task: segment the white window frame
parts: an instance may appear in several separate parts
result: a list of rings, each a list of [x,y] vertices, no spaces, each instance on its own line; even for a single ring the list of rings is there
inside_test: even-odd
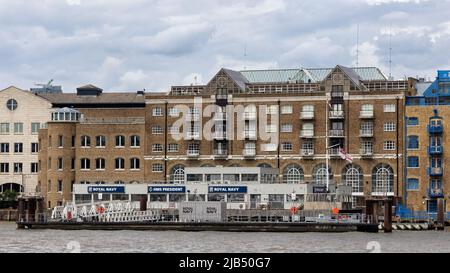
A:
[[[385,133],[386,132],[395,132],[396,130],[396,123],[394,122],[385,122],[383,127]]]
[[[293,131],[293,125],[288,123],[284,123],[286,124],[282,124],[281,127],[281,133],[292,133]]]
[[[163,134],[163,128],[159,125],[154,125],[156,126],[152,126],[152,134]]]
[[[293,109],[292,105],[282,105],[281,108],[281,114],[291,114],[293,113]]]
[[[163,152],[163,145],[158,143],[154,143],[156,144],[152,144],[152,152]]]
[[[157,117],[163,116],[162,109],[161,107],[154,107],[152,110],[152,116]]]
[[[383,149],[386,151],[395,151],[396,149],[396,145],[395,141],[391,140],[387,140],[389,141],[384,141],[383,144]]]
[[[163,171],[163,164],[159,163],[156,163],[152,164],[152,172],[157,173],[162,173]]]
[[[395,113],[396,111],[396,105],[394,104],[385,104],[383,107],[384,112],[387,113]]]

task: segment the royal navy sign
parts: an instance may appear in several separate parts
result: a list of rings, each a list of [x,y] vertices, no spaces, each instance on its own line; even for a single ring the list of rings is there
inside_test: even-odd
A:
[[[186,187],[184,186],[149,186],[148,189],[148,193],[185,193],[186,191]]]
[[[123,186],[89,186],[87,189],[88,193],[125,193],[125,187]]]
[[[211,193],[247,193],[247,187],[245,186],[234,186],[236,187],[230,186],[209,186],[208,188],[208,192]]]

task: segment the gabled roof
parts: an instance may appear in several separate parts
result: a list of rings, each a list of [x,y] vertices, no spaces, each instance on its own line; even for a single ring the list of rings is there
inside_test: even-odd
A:
[[[306,83],[311,82],[316,83],[324,80],[334,68],[305,68],[301,69],[281,69],[259,70],[245,70],[240,72],[248,81],[250,83],[285,83],[294,81],[295,82],[302,82]],[[358,78],[364,81],[384,81],[388,79],[377,67],[359,67],[357,68],[348,68],[346,75],[347,74],[351,75],[354,79]]]
[[[82,86],[77,88],[77,89],[81,89],[86,90],[86,89],[93,90],[102,90],[102,89],[91,84],[89,84]]]
[[[355,85],[360,86],[361,84],[360,80],[360,76],[356,73],[355,72],[355,71],[350,68],[339,65],[336,67],[341,70]]]
[[[245,84],[249,82],[240,72],[224,68],[223,67],[223,71],[238,85],[240,89],[245,90]]]

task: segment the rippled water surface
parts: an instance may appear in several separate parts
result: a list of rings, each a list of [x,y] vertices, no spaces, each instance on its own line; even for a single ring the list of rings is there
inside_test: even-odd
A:
[[[245,253],[258,252],[369,252],[373,251],[390,252],[450,252],[450,230],[444,231],[395,231],[391,234],[348,233],[246,233],[224,232],[188,232],[166,231],[89,231],[85,230],[77,231],[47,230],[17,230],[15,223],[0,222],[0,252],[69,252],[73,251],[88,252],[146,252],[150,253],[159,252],[229,252]]]

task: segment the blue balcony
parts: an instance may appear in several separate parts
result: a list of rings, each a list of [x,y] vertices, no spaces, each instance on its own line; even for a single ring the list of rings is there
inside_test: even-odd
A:
[[[443,125],[429,125],[427,126],[428,130],[428,133],[431,134],[442,134],[443,132]]]
[[[442,176],[443,174],[443,168],[441,167],[431,167],[427,168],[427,175],[433,177]]]
[[[428,149],[428,154],[431,155],[442,155],[443,151],[443,146],[429,146]]]
[[[444,196],[444,192],[442,188],[428,188],[428,194],[430,198],[443,198]]]

